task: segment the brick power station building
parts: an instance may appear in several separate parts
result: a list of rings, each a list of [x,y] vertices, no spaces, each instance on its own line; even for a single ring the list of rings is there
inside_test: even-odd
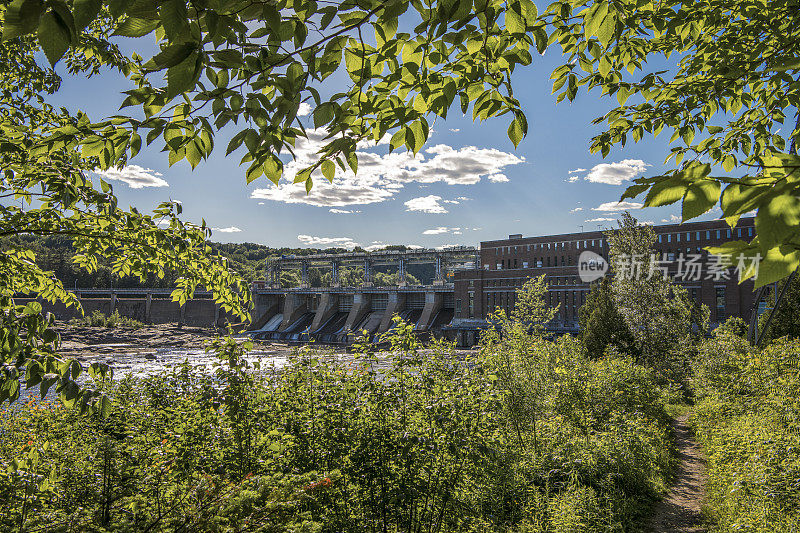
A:
[[[508,239],[481,242],[477,268],[457,271],[454,275],[454,317],[447,329],[449,337],[456,337],[461,345],[474,344],[478,331],[487,326],[486,317],[497,308],[513,309],[517,291],[529,278],[545,274],[549,289],[545,299],[549,305],[558,309],[550,328],[558,332],[578,332],[578,311],[590,292],[590,283],[580,280],[577,260],[583,251],[592,251],[608,261],[609,245],[602,231],[585,232],[535,237],[510,235]],[[742,218],[733,230],[723,220],[654,226],[657,237],[655,253],[664,260],[663,264],[674,277],[684,266],[680,258],[692,256],[702,265],[699,277],[695,272],[683,279],[679,275],[674,279],[687,289],[691,298],[710,309],[712,326],[731,316],[739,316],[748,322],[754,301],[754,285],[752,279],[739,284],[738,274],[731,270],[714,269],[715,258],[702,249],[738,239],[752,239],[754,232],[754,218]]]

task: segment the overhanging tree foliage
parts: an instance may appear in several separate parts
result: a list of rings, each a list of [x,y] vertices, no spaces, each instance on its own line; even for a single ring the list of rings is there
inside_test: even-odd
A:
[[[282,174],[282,154],[291,154],[296,140],[308,134],[297,115],[301,103],[312,104],[314,126],[326,129],[328,141],[318,160],[295,176],[310,190],[314,171],[333,181],[337,166],[357,171],[356,146],[362,140],[379,140],[391,133],[391,148],[404,146],[417,153],[429,136],[429,117],[445,117],[455,101],[465,113],[472,103],[473,117],[483,119],[510,113],[509,137],[518,145],[528,125],[509,83],[516,64],[530,65],[534,45],[543,50],[547,40],[532,1],[463,0],[442,2],[360,0],[318,4],[315,0],[259,3],[249,0],[187,1],[15,0],[6,7],[3,26],[4,42],[35,38],[52,65],[65,56],[70,69],[117,60],[133,85],[121,105],[138,108],[139,117],[119,116],[101,122],[77,121],[54,130],[42,145],[49,147],[80,148],[86,157],[96,157],[101,169],[117,165],[138,153],[143,144],[161,143],[171,163],[186,159],[194,168],[214,150],[214,133],[228,124],[238,130],[227,148],[227,154],[244,145],[247,182],[263,175],[277,183]],[[148,60],[135,54],[130,62],[114,56],[114,36],[155,39],[161,50]],[[321,83],[338,70],[346,71],[350,83],[346,91],[323,95]]]
[[[112,262],[114,274],[144,276],[169,269],[182,275],[174,298],[183,303],[200,283],[211,289],[224,308],[247,318],[248,289],[207,246],[208,228],[179,221],[180,204],[164,203],[151,215],[120,209],[109,185],[98,179],[93,183],[86,172],[125,164],[147,144],[166,150],[170,164],[186,159],[194,168],[213,151],[215,134],[227,125],[236,131],[226,153],[245,147],[246,181],[264,176],[277,183],[282,174],[284,154],[290,156],[296,140],[309,134],[297,116],[301,103],[312,104],[314,128],[325,128],[328,142],[316,162],[296,175],[310,190],[315,172],[333,181],[337,169],[357,171],[356,144],[391,136],[391,146],[419,151],[428,137],[431,119],[445,117],[454,102],[480,120],[510,113],[509,138],[518,145],[528,128],[509,81],[516,64],[530,64],[534,47],[542,52],[547,40],[531,0],[517,0],[509,4],[485,0],[426,3],[405,1],[346,1],[328,5],[309,1],[265,3],[249,1],[121,0],[0,0],[0,67],[3,73],[0,102],[0,170],[2,174],[0,234],[64,235],[74,239],[78,264],[89,271],[96,270],[100,256]],[[2,257],[3,332],[2,338],[3,372],[0,400],[17,398],[22,373],[28,386],[42,384],[42,393],[55,383],[65,401],[108,407],[99,393],[82,390],[75,384],[82,367],[57,358],[57,339],[35,304],[23,309],[9,298],[17,293],[31,293],[77,306],[77,300],[56,280],[36,266],[33,253],[18,246]],[[52,68],[61,60],[70,74],[89,76],[112,69],[129,78],[132,88],[121,97],[122,108],[133,108],[130,116],[101,117],[97,122],[84,113],[52,108],[46,97],[59,89],[61,79]],[[121,38],[147,37],[158,44],[153,57],[125,56],[117,46]],[[340,93],[322,94],[322,82],[338,70],[349,76],[349,87]]]
[[[45,97],[58,89],[61,80],[52,70],[40,68],[35,61],[36,45],[28,38],[1,44],[2,74],[0,86],[0,237],[57,235],[71,238],[76,251],[74,262],[87,272],[95,272],[101,260],[110,262],[114,275],[145,277],[149,275],[163,276],[167,269],[179,275],[173,299],[183,304],[200,284],[210,290],[224,309],[246,321],[248,316],[249,292],[247,285],[228,267],[224,258],[212,254],[207,240],[209,228],[180,222],[181,205],[173,202],[163,203],[150,215],[120,208],[110,186],[101,179],[96,179],[97,187],[87,176],[87,171],[97,167],[97,157],[88,157],[65,145],[48,145],[43,141],[57,131],[72,128],[87,121],[83,114],[72,116],[49,105]],[[24,307],[15,305],[14,294],[31,294],[52,302],[59,301],[69,306],[79,306],[78,300],[57,279],[37,265],[35,254],[23,246],[9,244],[0,256],[0,357],[0,401],[14,401],[20,394],[20,377],[28,387],[39,385],[43,396],[54,385],[66,404],[79,404],[82,410],[98,407],[106,413],[110,406],[99,390],[81,388],[77,381],[84,369],[78,362],[58,358],[58,338],[41,312],[41,304],[32,303]],[[106,365],[95,364],[88,369],[99,379],[104,379],[108,370]],[[124,68],[125,61],[109,50],[109,63]],[[70,65],[76,69],[92,71],[92,66],[75,61]]]
[[[714,251],[735,256],[741,253],[764,258],[756,282],[757,287],[788,276],[800,263],[800,161],[788,146],[800,140],[800,2],[796,0],[704,0],[699,2],[630,0],[564,0],[552,3],[541,18],[548,23],[549,42],[559,44],[567,60],[552,73],[558,100],[575,98],[581,87],[615,97],[620,105],[594,121],[607,127],[592,140],[591,151],[607,155],[613,147],[665,132],[675,144],[667,160],[674,159],[676,168],[665,175],[638,179],[621,198],[632,198],[646,192],[645,206],[660,206],[682,202],[683,221],[694,218],[719,205],[726,220],[733,226],[742,215],[756,210],[756,236],[751,242],[733,242]],[[719,166],[730,175],[711,175]]]

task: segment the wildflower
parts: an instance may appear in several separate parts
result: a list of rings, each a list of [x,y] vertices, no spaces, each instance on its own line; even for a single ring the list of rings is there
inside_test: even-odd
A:
[[[321,487],[326,487],[332,484],[330,477],[326,477],[321,480],[313,482],[310,484],[304,487],[304,490],[311,491]]]

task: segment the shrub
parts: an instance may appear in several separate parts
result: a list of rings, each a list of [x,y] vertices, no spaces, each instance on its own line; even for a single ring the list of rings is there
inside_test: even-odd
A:
[[[708,513],[715,523],[714,531],[788,532],[800,529],[800,342],[782,339],[759,351],[751,348],[743,339],[724,328],[716,336],[701,346],[695,368],[695,380],[699,401],[693,421],[708,460]]]
[[[137,329],[143,327],[143,323],[135,319],[128,317],[122,317],[116,309],[111,315],[106,315],[98,310],[94,310],[90,316],[85,316],[81,318],[77,318],[70,320],[70,324],[77,326],[99,327],[114,328],[119,327],[124,328]]]
[[[450,345],[436,344],[422,355],[411,325],[399,323],[391,339],[391,357],[386,358],[363,349],[347,362],[305,347],[294,354],[291,365],[276,373],[247,361],[248,344],[221,339],[209,347],[221,356],[217,370],[210,375],[183,363],[164,375],[115,381],[108,392],[114,401],[110,417],[81,416],[62,407],[28,405],[9,418],[0,435],[0,457],[17,457],[28,441],[51,443],[35,468],[25,467],[40,485],[34,486],[11,474],[0,478],[0,529],[26,527],[83,531],[241,531],[353,531],[374,530],[455,531],[622,531],[632,529],[653,497],[663,490],[670,461],[666,420],[653,374],[622,355],[591,360],[579,342],[566,336],[554,342],[524,332],[464,358],[457,357]],[[534,383],[512,382],[500,364],[506,360],[525,375],[542,375]],[[516,405],[508,393],[518,388],[521,395]],[[45,491],[40,481],[51,478]]]

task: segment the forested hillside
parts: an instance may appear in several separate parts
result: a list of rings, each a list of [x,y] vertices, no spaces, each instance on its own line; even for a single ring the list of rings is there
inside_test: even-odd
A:
[[[133,277],[111,280],[111,264],[101,264],[96,273],[88,274],[73,262],[75,252],[70,237],[59,236],[37,237],[29,234],[0,240],[0,249],[4,251],[9,244],[21,244],[35,252],[38,265],[45,270],[49,271],[67,287],[94,287],[103,288],[114,286],[123,288],[140,287],[166,288],[175,286],[175,274],[167,271],[162,279],[152,274],[144,284]],[[248,281],[267,278],[267,260],[290,255],[309,255],[319,253],[337,253],[349,251],[341,248],[274,248],[254,243],[211,243],[213,253],[227,257],[232,268]],[[433,265],[408,265],[409,283],[430,283],[434,274]],[[376,285],[395,285],[397,281],[396,270],[388,267],[376,267],[375,279]],[[309,273],[310,285],[317,287],[329,285],[332,277],[328,269],[310,268]],[[342,268],[341,277],[343,285],[357,285],[363,277],[363,269]],[[299,284],[299,272],[284,271],[281,278],[285,287]],[[386,246],[386,249],[406,250],[405,245]]]

